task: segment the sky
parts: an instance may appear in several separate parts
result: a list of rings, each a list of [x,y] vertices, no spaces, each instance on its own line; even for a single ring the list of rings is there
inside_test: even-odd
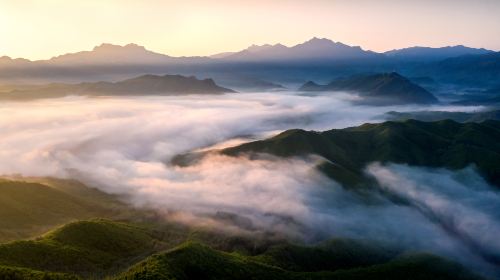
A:
[[[145,0],[141,1],[117,0],[0,0],[0,55],[33,59],[45,59],[65,53],[91,49],[102,43],[124,44],[135,43],[157,52],[175,56],[209,55],[221,52],[242,50],[252,44],[279,43],[291,46],[315,37],[322,37],[371,50],[382,51],[418,45],[436,47],[461,44],[469,46],[500,50],[500,0],[420,0],[416,1],[394,0],[351,0],[347,1],[325,0],[239,0],[191,0],[175,1]]]

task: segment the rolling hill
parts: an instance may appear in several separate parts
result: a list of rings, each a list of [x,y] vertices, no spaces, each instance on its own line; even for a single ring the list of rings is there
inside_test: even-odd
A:
[[[363,170],[367,164],[374,161],[407,164],[416,166],[439,167],[444,167],[452,169],[460,169],[474,163],[481,174],[492,183],[500,187],[500,122],[491,120],[480,123],[459,123],[449,120],[434,122],[424,122],[412,120],[401,122],[386,122],[378,124],[366,124],[356,127],[329,130],[324,132],[306,131],[298,129],[289,130],[266,140],[252,142],[222,150],[222,154],[237,155],[245,153],[268,153],[279,156],[287,157],[314,154],[322,156],[328,161],[319,166],[325,173],[346,186],[353,186],[364,182]]]
[[[229,233],[208,232],[198,229],[187,231],[174,227],[148,223],[144,224],[133,224],[101,219],[93,219],[73,222],[57,228],[35,239],[16,241],[0,244],[0,279],[75,279],[80,278],[103,279],[289,279],[402,279],[480,279],[460,265],[432,255],[405,252],[365,240],[335,239],[312,246],[293,244],[286,241],[259,241],[257,237],[244,237]]]
[[[27,279],[38,280],[77,280],[81,278],[71,274],[59,273],[55,273],[43,271],[39,271],[31,269],[22,268],[5,266],[0,266],[0,279],[17,280],[23,280]]]
[[[70,273],[82,276],[103,275],[114,272],[129,265],[142,256],[144,257],[161,248],[162,243],[154,238],[151,231],[144,228],[128,224],[99,219],[74,222],[56,229],[34,240],[16,241],[0,245],[0,265],[11,267],[21,267],[41,271]]]
[[[318,85],[313,82],[309,82],[300,87],[299,90],[304,91],[345,91],[358,94],[363,99],[359,102],[377,105],[402,104],[427,104],[439,102],[435,96],[423,88],[411,82],[411,81],[395,72],[378,74],[354,76],[347,78],[337,79],[326,85]]]
[[[295,271],[286,269],[287,265],[275,260],[273,254],[251,257],[218,251],[202,244],[189,242],[182,245],[170,251],[152,256],[121,274],[115,279],[244,279],[387,279],[479,279],[478,277],[468,272],[461,266],[434,256],[421,254],[404,256],[379,264],[371,264],[330,270],[323,268],[316,270],[308,271],[307,263],[312,259],[317,259],[319,255],[314,255],[323,249],[304,250],[297,254],[290,254],[284,249],[277,249],[274,254],[289,255],[286,257],[297,257],[294,262]],[[321,261],[334,265],[334,257],[329,259],[328,250],[324,250],[322,256],[327,257]]]
[[[40,234],[55,226],[75,220],[97,217],[113,217],[118,218],[134,212],[116,198],[74,181],[53,179],[31,179],[27,178],[19,180],[0,179],[0,242],[16,239],[29,238]]]

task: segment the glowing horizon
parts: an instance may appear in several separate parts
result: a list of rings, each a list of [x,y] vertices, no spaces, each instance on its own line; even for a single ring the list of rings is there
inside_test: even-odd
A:
[[[393,0],[373,1],[362,0],[352,1],[337,1],[315,0],[305,2],[297,0],[253,1],[204,1],[192,0],[180,2],[174,1],[119,1],[115,0],[101,1],[22,0],[18,1],[0,0],[0,56],[20,57],[34,60],[44,59],[63,54],[91,49],[103,43],[122,45],[133,43],[143,46],[152,51],[173,56],[203,56],[230,51],[239,51],[253,44],[261,45],[281,43],[290,47],[316,37],[324,38],[378,52],[414,46],[439,47],[457,45],[500,50],[500,18],[500,2],[492,0],[468,1],[463,0],[423,1],[397,1]]]

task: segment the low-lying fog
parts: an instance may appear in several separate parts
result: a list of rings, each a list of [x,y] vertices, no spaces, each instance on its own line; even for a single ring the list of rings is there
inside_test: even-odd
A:
[[[465,108],[440,106],[372,107],[350,105],[348,101],[330,96],[304,96],[291,93],[249,93],[214,96],[101,98],[68,98],[27,102],[3,102],[0,106],[0,174],[21,174],[27,176],[50,176],[75,178],[108,192],[125,195],[135,205],[153,207],[181,221],[204,224],[220,223],[221,213],[234,213],[241,216],[237,223],[243,230],[267,230],[310,241],[333,237],[349,237],[379,240],[409,249],[427,251],[454,258],[479,271],[498,274],[494,266],[500,263],[500,240],[494,235],[500,232],[500,196],[471,167],[457,172],[395,165],[382,166],[375,163],[367,167],[366,172],[377,180],[382,188],[411,202],[408,206],[396,204],[374,193],[375,202],[368,203],[355,194],[345,190],[313,169],[316,157],[286,160],[274,158],[253,160],[215,155],[209,155],[192,166],[182,167],[171,165],[170,161],[175,155],[195,150],[234,145],[252,139],[260,139],[290,128],[324,130],[382,121],[380,115],[388,111],[429,110],[475,110]]]

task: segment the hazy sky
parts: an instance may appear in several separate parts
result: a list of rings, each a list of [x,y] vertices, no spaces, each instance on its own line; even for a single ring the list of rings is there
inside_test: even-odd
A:
[[[139,1],[117,0],[0,0],[0,55],[38,59],[48,58],[55,55],[89,49],[104,42],[119,44],[136,43],[155,51],[171,55],[207,55],[225,51],[240,50],[252,44],[277,43],[292,45],[302,42],[312,37],[323,37],[372,50],[380,51],[417,45],[440,46],[461,44],[500,50],[500,0],[417,0],[413,1],[397,0],[347,0],[343,1],[327,0],[240,0],[191,0],[175,1],[145,0]]]

